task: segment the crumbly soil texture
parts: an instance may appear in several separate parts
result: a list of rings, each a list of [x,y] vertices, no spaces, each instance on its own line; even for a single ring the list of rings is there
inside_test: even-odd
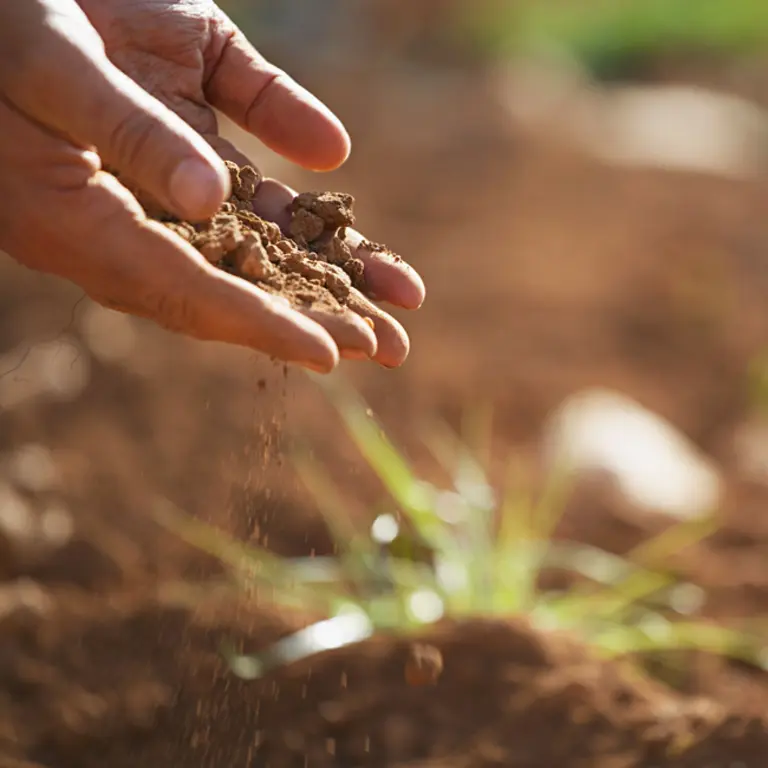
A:
[[[350,194],[331,192],[307,192],[299,194],[292,203],[287,233],[282,232],[278,224],[264,219],[253,212],[252,201],[261,179],[258,171],[249,165],[241,167],[226,161],[231,176],[232,194],[213,218],[200,223],[184,222],[146,205],[147,212],[197,248],[211,264],[258,285],[267,291],[285,298],[297,307],[335,312],[342,311],[353,288],[366,292],[364,263],[353,255],[346,241],[346,229],[355,224],[354,199]]]
[[[143,765],[171,765],[177,768],[409,766],[568,768],[764,768],[768,750],[768,731],[764,717],[733,715],[710,699],[683,697],[621,665],[597,659],[568,638],[536,631],[523,621],[477,621],[439,626],[424,635],[429,651],[404,640],[380,638],[290,665],[261,680],[245,681],[232,674],[219,654],[222,641],[235,642],[242,651],[256,651],[298,626],[263,607],[200,594],[126,595],[104,599],[22,582],[3,594],[16,602],[2,619],[3,652],[0,656],[0,765],[21,768],[132,768]],[[414,675],[414,655],[439,663],[441,674]]]

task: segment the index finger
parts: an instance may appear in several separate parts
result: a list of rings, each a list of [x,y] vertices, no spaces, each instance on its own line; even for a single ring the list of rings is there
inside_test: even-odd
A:
[[[346,160],[350,152],[350,139],[339,119],[321,102],[284,72],[270,63],[254,49],[245,37],[222,12],[217,35],[220,50],[216,52],[215,63],[206,83],[205,94],[208,102],[275,151],[292,161],[308,169],[322,171],[335,169]]]

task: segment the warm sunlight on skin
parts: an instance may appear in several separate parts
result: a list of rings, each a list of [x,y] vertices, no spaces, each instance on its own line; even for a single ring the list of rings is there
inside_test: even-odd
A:
[[[408,354],[409,340],[400,324],[360,294],[354,311],[373,320],[376,344],[370,345],[368,325],[350,311],[330,322],[307,316],[281,300],[210,265],[193,247],[156,222],[148,221],[134,197],[102,167],[114,169],[180,217],[197,221],[211,216],[228,196],[230,181],[221,157],[243,164],[250,162],[218,135],[214,107],[293,162],[312,170],[330,170],[347,160],[351,140],[337,118],[313,96],[258,54],[215,3],[203,0],[180,3],[167,0],[30,0],[4,4],[0,12],[0,187],[5,204],[0,226],[0,247],[27,267],[69,279],[105,306],[150,319],[167,328],[200,339],[233,343],[322,372],[331,371],[342,357],[359,358],[361,348],[386,367],[398,366]],[[368,283],[375,298],[403,308],[418,308],[424,299],[424,283],[410,267],[386,254],[366,252],[358,235],[354,253],[365,262]],[[275,180],[266,180],[252,202],[257,214],[278,218],[295,193]]]

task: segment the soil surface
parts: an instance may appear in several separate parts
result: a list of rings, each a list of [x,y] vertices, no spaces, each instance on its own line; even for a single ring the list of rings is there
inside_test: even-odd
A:
[[[702,655],[648,662],[660,680],[645,676],[634,666],[597,659],[572,638],[536,632],[521,620],[439,626],[414,643],[380,638],[276,671],[263,681],[243,682],[229,672],[218,651],[227,639],[245,651],[261,649],[311,619],[269,609],[267,596],[232,596],[214,559],[192,550],[152,522],[151,508],[160,497],[246,541],[258,541],[287,556],[331,552],[331,537],[290,469],[294,442],[310,443],[364,520],[382,508],[382,489],[366,471],[319,394],[302,378],[235,350],[189,342],[82,302],[76,291],[3,262],[0,266],[0,634],[0,765],[18,768],[306,766],[513,766],[536,768],[764,768],[768,761],[768,678],[759,669]],[[493,448],[503,465],[512,452],[533,468],[543,422],[568,393],[596,384],[619,388],[669,419],[719,465],[729,488],[719,533],[679,556],[674,566],[704,589],[702,613],[726,624],[768,613],[768,488],[740,462],[738,435],[762,422],[749,396],[747,371],[768,338],[765,190],[761,184],[658,172],[609,169],[499,127],[495,107],[471,88],[418,115],[430,142],[392,156],[393,127],[349,126],[368,137],[339,180],[372,211],[359,228],[383,233],[424,273],[431,292],[423,311],[407,319],[415,350],[402,372],[350,366],[349,373],[424,476],[436,473],[420,439],[422,424],[437,414],[457,427],[466,404],[487,401],[495,406]],[[571,500],[559,534],[623,553],[664,524],[588,488]],[[180,229],[230,268],[243,242],[251,242],[260,266],[269,251],[281,238],[238,207],[236,194],[220,226]],[[293,242],[311,244],[322,195],[295,204]],[[333,98],[342,113],[377,115],[359,102],[361,88]]]
[[[682,697],[615,664],[601,663],[567,638],[536,634],[523,622],[478,622],[437,628],[427,636],[444,657],[444,670],[435,686],[409,686],[403,675],[411,651],[407,642],[380,639],[296,665],[257,682],[244,682],[232,676],[218,653],[217,640],[226,632],[248,650],[287,630],[288,626],[262,609],[229,603],[221,597],[199,602],[195,610],[184,606],[184,595],[155,596],[151,599],[74,600],[63,594],[31,593],[26,607],[3,619],[5,644],[17,650],[2,663],[4,737],[9,753],[49,766],[132,766],[166,763],[185,767],[239,765],[303,766],[427,764],[479,766],[703,766],[759,766],[768,752],[768,733],[760,717],[734,716],[713,700]]]

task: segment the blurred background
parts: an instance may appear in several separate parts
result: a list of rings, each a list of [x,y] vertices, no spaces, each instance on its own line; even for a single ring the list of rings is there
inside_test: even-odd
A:
[[[493,462],[500,467],[513,455],[534,488],[556,451],[584,472],[585,482],[569,504],[561,533],[620,552],[674,518],[719,509],[723,528],[684,565],[690,576],[708,588],[709,610],[720,615],[748,615],[768,606],[768,312],[768,5],[762,0],[232,0],[222,3],[264,54],[329,103],[349,127],[355,149],[342,170],[321,176],[299,171],[225,123],[223,129],[266,172],[299,189],[337,189],[355,194],[360,227],[372,240],[386,242],[424,274],[429,298],[418,313],[398,315],[412,334],[412,356],[398,372],[353,363],[341,366],[407,454],[428,474],[432,469],[420,439],[420,424],[441,418],[458,428],[468,413],[483,414],[493,431]],[[68,285],[25,271],[2,257],[0,271],[0,575],[32,576],[100,591],[200,569],[146,520],[155,498],[168,497],[183,509],[287,554],[324,551],[331,545],[319,516],[294,477],[287,457],[296,439],[311,443],[367,515],[381,492],[345,440],[323,396],[305,377],[238,349],[194,343],[93,305]]]

